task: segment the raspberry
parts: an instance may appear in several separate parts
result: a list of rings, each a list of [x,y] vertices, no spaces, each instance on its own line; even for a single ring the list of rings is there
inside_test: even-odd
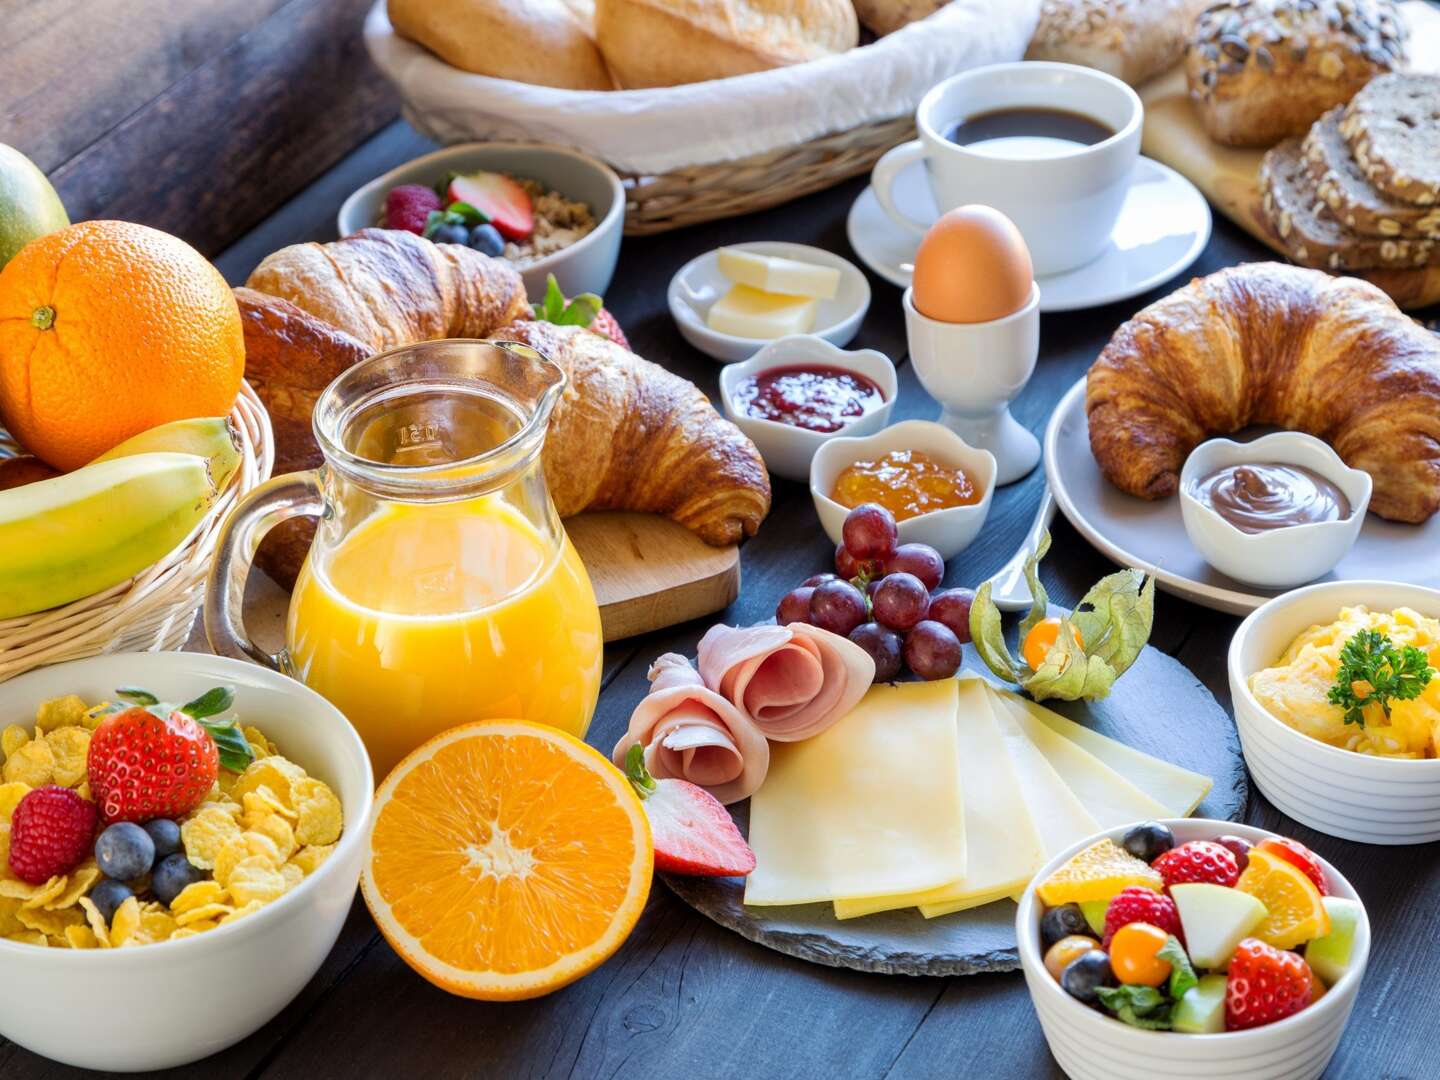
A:
[[[1243,939],[1230,962],[1226,988],[1226,1030],[1235,1030],[1257,1027],[1283,1019],[1305,1008],[1312,1000],[1311,972],[1305,960],[1298,954],[1277,949],[1254,938]]]
[[[416,234],[423,234],[429,213],[443,208],[442,199],[431,188],[416,184],[406,184],[391,189],[386,193],[384,223],[386,228],[406,230]]]
[[[1173,900],[1168,896],[1143,886],[1127,886],[1110,901],[1105,914],[1105,926],[1102,948],[1108,950],[1114,934],[1122,927],[1131,923],[1142,922],[1151,924],[1184,941],[1178,910]]]
[[[1190,841],[1174,848],[1155,859],[1151,867],[1160,873],[1167,887],[1177,884],[1195,882],[1216,884],[1228,887],[1234,886],[1240,876],[1239,862],[1234,852],[1218,843],[1210,841]]]
[[[43,884],[54,876],[66,874],[90,853],[97,821],[97,807],[69,789],[49,785],[30,791],[19,801],[12,815],[9,866],[18,878],[32,885]]]

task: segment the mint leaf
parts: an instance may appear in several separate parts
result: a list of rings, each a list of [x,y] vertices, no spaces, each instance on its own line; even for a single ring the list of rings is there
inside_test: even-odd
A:
[[[441,226],[455,224],[464,225],[465,221],[462,215],[445,210],[429,211],[422,234],[427,239],[433,239],[434,234]]]
[[[1177,1003],[1187,991],[1198,984],[1198,979],[1184,948],[1174,935],[1169,935],[1166,943],[1157,954],[1159,958],[1169,961],[1172,967],[1167,988],[1171,999]]]
[[[1123,1022],[1135,1027],[1147,1030],[1170,1030],[1172,1005],[1157,988],[1128,984],[1117,987],[1102,987],[1096,992],[1101,1004]]]
[[[154,694],[142,688],[134,687],[119,687],[115,692],[117,697],[134,705],[149,706],[158,704],[159,700]]]
[[[482,224],[489,224],[492,220],[490,216],[483,211],[469,203],[461,201],[456,201],[445,208],[447,213],[459,215],[465,225],[471,227]]]
[[[181,707],[180,711],[197,720],[221,714],[229,710],[233,705],[235,698],[235,688],[226,686],[212,688],[198,698]]]

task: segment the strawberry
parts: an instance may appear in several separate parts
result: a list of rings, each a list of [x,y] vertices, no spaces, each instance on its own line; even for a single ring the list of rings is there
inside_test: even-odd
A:
[[[96,806],[69,789],[48,784],[30,791],[16,805],[12,815],[8,861],[10,868],[19,879],[33,885],[41,885],[55,876],[66,874],[89,854],[92,848],[97,819]]]
[[[466,175],[457,175],[450,181],[445,202],[447,206],[459,202],[474,207],[507,239],[522,241],[529,239],[534,230],[534,216],[531,198],[521,185],[511,177],[497,173],[484,171]]]
[[[1195,882],[1216,884],[1232,887],[1240,877],[1239,861],[1232,851],[1218,843],[1210,841],[1190,841],[1174,848],[1156,858],[1151,865],[1162,877],[1167,887],[1175,884]]]
[[[567,302],[554,275],[547,276],[547,287],[543,302],[533,305],[534,319],[558,325],[574,325],[583,327],[629,350],[630,346],[626,337],[614,316],[604,307],[602,299],[594,294],[582,293]]]
[[[1312,1000],[1311,971],[1300,954],[1277,949],[1255,938],[1246,938],[1240,942],[1230,962],[1226,984],[1225,1027],[1230,1031],[1266,1025],[1285,1018],[1305,1008]]]
[[[417,184],[406,184],[391,189],[386,193],[384,223],[386,228],[402,230],[423,235],[430,214],[443,208],[441,197],[431,188]]]
[[[1109,950],[1111,940],[1117,930],[1126,925],[1138,922],[1151,924],[1174,936],[1183,943],[1184,939],[1178,911],[1174,902],[1169,896],[1141,886],[1127,886],[1111,899],[1106,909],[1102,948]]]
[[[1290,838],[1274,837],[1260,841],[1258,847],[1292,864],[1304,872],[1322,896],[1328,895],[1324,871],[1317,857],[1304,845]]]
[[[690,782],[677,779],[654,779],[645,767],[643,748],[636,743],[626,756],[626,772],[649,817],[653,839],[655,869],[691,876],[745,876],[755,869],[755,856],[722,804],[705,790]]]
[[[221,722],[207,719],[229,710],[234,698],[234,688],[215,688],[181,708],[161,703],[147,691],[123,687],[116,696],[132,704],[118,707],[98,725],[91,738],[87,762],[89,779],[105,825],[120,821],[145,822],[155,818],[177,819],[202,802],[216,780],[219,765],[239,773],[254,759],[252,751],[233,721]]]

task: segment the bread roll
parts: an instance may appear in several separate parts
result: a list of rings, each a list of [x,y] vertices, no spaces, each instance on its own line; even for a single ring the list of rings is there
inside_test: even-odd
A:
[[[945,5],[949,0],[853,0],[860,23],[880,37],[893,32],[913,22],[927,17]]]
[[[388,16],[397,33],[430,50],[450,65],[472,73],[556,88],[602,90],[615,86],[593,37],[593,25],[588,16],[594,4],[585,0],[387,0]]]
[[[622,87],[633,88],[678,85],[740,75],[815,59],[848,50],[858,44],[858,22],[851,0],[595,0],[597,41],[607,63]]]
[[[1168,70],[1180,61],[1197,16],[1211,0],[1044,0],[1037,27],[1026,54],[1026,59],[1063,62],[1096,68],[1135,86]]]

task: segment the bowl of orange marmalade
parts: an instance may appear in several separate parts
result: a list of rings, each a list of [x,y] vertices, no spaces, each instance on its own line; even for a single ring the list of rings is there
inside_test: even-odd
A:
[[[917,542],[933,546],[947,561],[968,546],[979,533],[987,517],[995,485],[996,461],[988,451],[971,446],[947,427],[930,421],[906,420],[870,436],[832,438],[819,448],[811,462],[810,489],[821,524],[830,539],[839,544],[845,517],[854,506],[873,501],[889,509],[896,518],[900,543]]]

